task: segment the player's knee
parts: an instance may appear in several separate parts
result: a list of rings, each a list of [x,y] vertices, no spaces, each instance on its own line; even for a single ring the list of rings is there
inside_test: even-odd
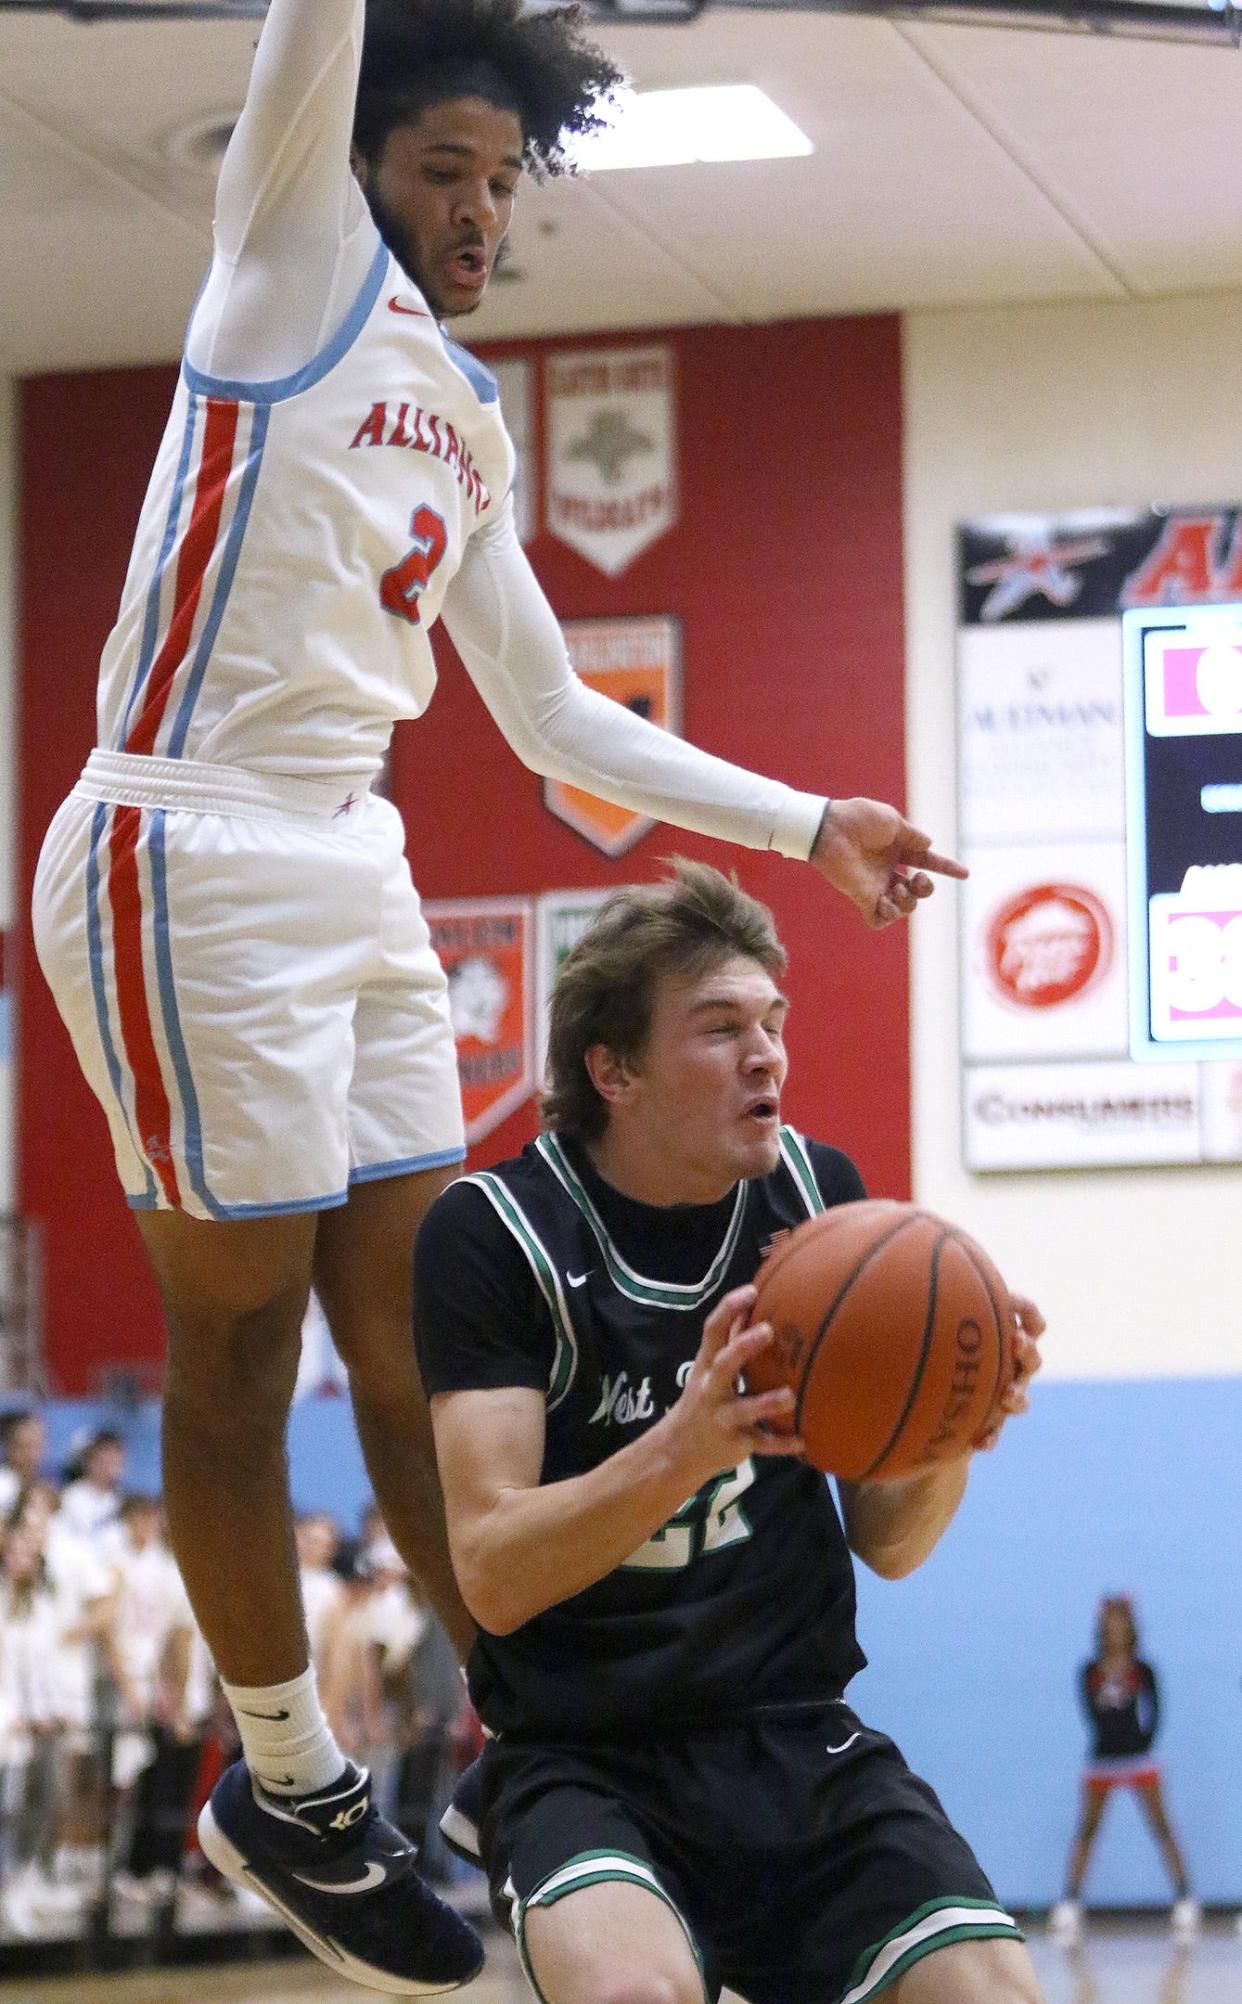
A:
[[[334,1345],[353,1383],[365,1385],[377,1398],[387,1398],[394,1392],[397,1380],[414,1370],[412,1345],[408,1315],[395,1315],[388,1319],[351,1305],[348,1311],[337,1304],[325,1304]]]
[[[351,1398],[378,1415],[408,1415],[413,1406],[425,1411],[425,1399],[408,1317],[329,1317],[334,1345],[348,1375]]]
[[[169,1340],[164,1399],[166,1413],[211,1430],[213,1420],[233,1436],[282,1428],[295,1386],[300,1353],[302,1296],[298,1294],[266,1305],[254,1312],[234,1314],[215,1305],[188,1305],[168,1312]]]

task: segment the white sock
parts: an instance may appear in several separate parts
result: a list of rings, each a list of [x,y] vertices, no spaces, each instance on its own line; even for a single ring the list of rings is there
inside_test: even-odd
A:
[[[269,1686],[247,1687],[221,1683],[236,1720],[246,1763],[264,1789],[278,1795],[309,1795],[326,1789],[341,1778],[348,1764],[321,1710],[313,1669],[308,1668],[295,1679]]]

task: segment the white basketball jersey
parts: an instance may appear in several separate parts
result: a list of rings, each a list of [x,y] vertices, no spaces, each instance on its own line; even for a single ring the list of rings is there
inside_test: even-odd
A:
[[[434,692],[435,668],[428,637],[472,530],[493,518],[513,479],[514,455],[501,418],[495,379],[475,359],[444,337],[421,295],[381,243],[352,311],[329,345],[294,376],[257,385],[205,376],[186,360],[144,504],[118,618],[103,655],[98,705],[100,747],[311,778],[367,780],[379,769],[395,719],[422,714]]]

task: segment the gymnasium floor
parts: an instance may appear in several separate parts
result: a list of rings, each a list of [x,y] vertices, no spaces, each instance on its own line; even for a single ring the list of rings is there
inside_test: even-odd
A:
[[[1033,1931],[1030,1945],[1045,1988],[1046,2004],[1242,2004],[1242,1935],[1213,1926],[1188,1950],[1175,1950],[1165,1933],[1155,1928],[1108,1928],[1092,1934],[1082,1948],[1069,1953]],[[0,1982],[0,2004],[358,2004],[371,1994],[339,1981],[310,1958],[220,1967],[131,1971],[116,1975]],[[511,1944],[495,1932],[488,1937],[488,1963],[482,1978],[462,1996],[472,2004],[531,2004]]]

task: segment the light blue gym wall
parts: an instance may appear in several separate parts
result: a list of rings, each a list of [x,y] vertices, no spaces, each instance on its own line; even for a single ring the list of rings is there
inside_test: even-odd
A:
[[[1134,1596],[1145,1652],[1160,1677],[1164,1710],[1157,1751],[1165,1772],[1167,1803],[1197,1891],[1204,1900],[1242,1903],[1242,1596],[1239,1592],[1238,1541],[1242,1520],[1242,1379],[1037,1384],[1030,1415],[1009,1427],[996,1454],[978,1461],[962,1508],[940,1547],[919,1571],[900,1583],[860,1577],[860,1636],[872,1662],[852,1688],[861,1713],[896,1736],[911,1762],[934,1784],[1006,1900],[1043,1904],[1058,1891],[1074,1817],[1086,1734],[1073,1687],[1077,1665],[1089,1654],[1096,1604],[1103,1591],[1125,1591]],[[1167,1880],[1135,1803],[1127,1795],[1107,1810],[1085,1891],[1089,1903],[1132,1905],[1167,1900]]]
[[[850,1690],[861,1716],[895,1736],[913,1765],[934,1785],[1006,1901],[1022,1906],[1044,1905],[1057,1895],[1075,1810],[1085,1737],[1074,1689],[1076,1667],[1088,1651],[1098,1597],[1105,1591],[1129,1591],[1136,1601],[1146,1651],[1160,1674],[1166,1710],[1157,1749],[1165,1769],[1168,1804],[1201,1898],[1242,1904],[1242,1613],[1238,1549],[1242,1518],[1242,1378],[1037,1384],[1031,1414],[1008,1428],[999,1451],[977,1462],[965,1501],[943,1543],[919,1572],[896,1584],[860,1574],[860,1636],[872,1662]],[[312,1397],[295,1407],[290,1437],[293,1494],[300,1508],[324,1507],[353,1530],[369,1491],[344,1400]],[[1109,1807],[1086,1892],[1092,1904],[1139,1905],[1168,1897],[1160,1863],[1132,1799]],[[158,1415],[146,1407],[123,1423],[131,1443],[130,1486],[158,1486]],[[54,1457],[99,1409],[67,1404],[51,1411]]]

